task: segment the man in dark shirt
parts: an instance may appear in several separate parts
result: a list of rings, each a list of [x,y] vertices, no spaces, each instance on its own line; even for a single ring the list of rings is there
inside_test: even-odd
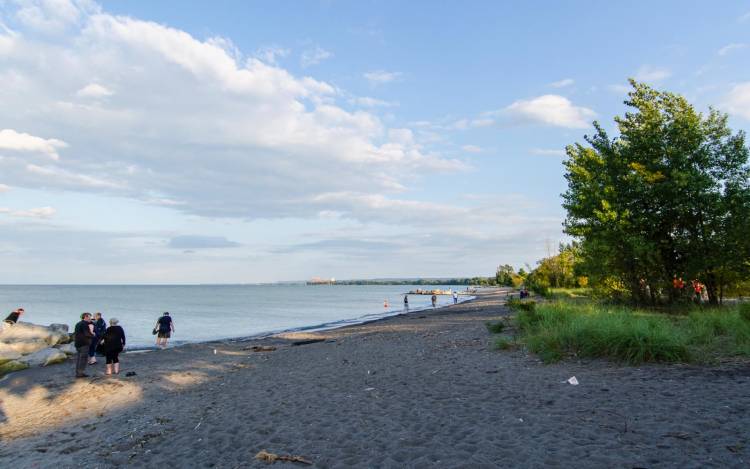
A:
[[[78,378],[87,377],[85,370],[87,364],[89,347],[94,337],[94,328],[91,319],[91,314],[86,312],[81,315],[81,320],[75,325],[74,332],[74,344],[77,351],[76,370],[76,377]]]
[[[16,324],[18,321],[20,317],[24,312],[24,308],[20,308],[12,312],[6,317],[4,321],[7,323],[12,324]]]
[[[168,340],[171,336],[175,329],[174,327],[174,323],[168,312],[164,312],[163,314],[157,321],[155,328],[158,332],[157,333],[156,345],[162,348],[166,348]]]

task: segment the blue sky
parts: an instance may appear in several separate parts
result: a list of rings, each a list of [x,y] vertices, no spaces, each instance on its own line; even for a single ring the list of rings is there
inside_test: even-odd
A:
[[[590,133],[594,118],[612,130],[612,116],[622,113],[628,76],[686,95],[701,110],[713,105],[730,114],[730,125],[737,130],[750,128],[750,2],[523,2],[261,2],[93,1],[48,0],[44,1],[0,1],[0,231],[0,283],[145,283],[258,282],[333,276],[338,278],[491,275],[498,264],[531,265],[564,238],[559,194],[565,190],[562,164],[564,147]]]

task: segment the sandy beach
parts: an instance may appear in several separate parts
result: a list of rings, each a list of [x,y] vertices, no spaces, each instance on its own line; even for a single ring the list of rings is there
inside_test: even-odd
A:
[[[257,341],[204,343],[145,353],[127,353],[122,356],[123,375],[105,378],[102,363],[89,369],[92,379],[74,380],[72,363],[28,370],[0,380],[0,466],[17,468],[118,467],[266,467],[270,464],[254,459],[258,451],[301,456],[317,467],[748,467],[750,456],[750,363],[726,363],[713,367],[651,365],[630,368],[602,361],[569,361],[547,366],[523,350],[497,351],[484,323],[509,315],[502,292],[482,294],[474,301],[431,311],[416,312],[366,324],[317,333],[286,334]],[[299,463],[276,462],[273,467],[307,467]],[[275,347],[274,351],[254,352],[252,346]],[[574,375],[581,384],[574,386],[565,381]]]

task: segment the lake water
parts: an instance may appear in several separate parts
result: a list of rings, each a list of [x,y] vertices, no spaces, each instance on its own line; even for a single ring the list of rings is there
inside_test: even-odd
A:
[[[129,348],[152,346],[154,341],[151,331],[156,320],[164,311],[169,311],[174,321],[176,332],[171,343],[176,344],[228,338],[256,336],[288,330],[329,328],[371,320],[403,312],[403,293],[420,288],[461,289],[466,287],[430,286],[370,286],[314,285],[290,285],[134,286],[0,286],[0,313],[3,317],[16,308],[23,307],[26,311],[21,320],[38,324],[64,323],[69,325],[71,332],[81,313],[101,311],[105,320],[116,316],[125,330]],[[430,296],[409,295],[410,310],[430,308]],[[438,306],[452,303],[451,297],[438,295]],[[383,308],[384,300],[388,300],[389,308]],[[471,298],[461,295],[459,301]]]

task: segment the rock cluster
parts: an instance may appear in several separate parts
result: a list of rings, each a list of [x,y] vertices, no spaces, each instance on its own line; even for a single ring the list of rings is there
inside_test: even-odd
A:
[[[53,324],[49,326],[44,326],[21,322],[14,324],[10,324],[3,322],[0,326],[0,375],[34,366],[44,366],[65,361],[68,355],[75,354],[75,349],[71,341],[71,336],[68,332],[68,326],[64,324]]]

